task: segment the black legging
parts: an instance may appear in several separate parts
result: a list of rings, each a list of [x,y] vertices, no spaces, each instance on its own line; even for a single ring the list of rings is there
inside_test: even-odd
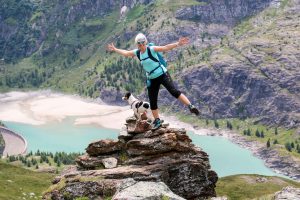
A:
[[[170,94],[176,98],[178,98],[181,94],[181,92],[175,88],[174,84],[168,72],[154,79],[150,79],[151,81],[150,87],[148,87],[148,95],[149,97],[151,110],[155,110],[158,108],[157,104],[158,94],[160,87],[161,84],[168,90]]]

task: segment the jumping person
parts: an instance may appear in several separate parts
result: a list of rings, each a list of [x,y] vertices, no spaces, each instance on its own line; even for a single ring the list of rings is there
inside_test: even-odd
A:
[[[157,103],[158,95],[161,83],[167,90],[170,94],[181,101],[185,105],[187,105],[191,113],[199,115],[198,109],[193,105],[191,103],[187,97],[177,89],[176,89],[172,80],[168,72],[166,67],[159,62],[158,53],[156,52],[165,52],[173,49],[177,47],[185,45],[189,43],[189,39],[185,37],[180,38],[177,42],[165,45],[166,46],[147,46],[148,41],[144,34],[140,33],[135,37],[135,42],[137,46],[137,49],[131,50],[125,50],[116,48],[113,43],[107,45],[109,51],[115,52],[122,55],[126,57],[132,57],[137,56],[141,62],[142,67],[146,71],[147,75],[147,86],[150,103],[151,110],[154,118],[153,127],[154,130],[159,128],[162,123],[159,117],[159,113]]]

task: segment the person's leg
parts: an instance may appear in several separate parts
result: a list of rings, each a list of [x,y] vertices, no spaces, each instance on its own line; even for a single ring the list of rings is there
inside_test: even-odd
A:
[[[191,113],[193,113],[197,115],[199,115],[199,112],[197,108],[193,105],[191,103],[187,97],[178,90],[176,88],[169,74],[167,73],[166,73],[162,81],[162,83],[167,90],[168,90],[171,95],[178,99],[185,105],[187,105]]]
[[[158,95],[160,87],[161,81],[160,83],[160,78],[156,78],[151,80],[151,84],[149,88],[148,86],[148,94],[150,103],[150,107],[154,118],[153,127],[152,125],[152,130],[155,130],[161,127],[162,123],[159,117],[159,112],[157,104]]]
[[[154,119],[159,118],[159,110],[157,109],[153,110],[151,110],[153,115]]]
[[[186,97],[182,92],[178,98],[183,104],[188,106],[192,104],[191,103],[187,97]]]
[[[157,103],[159,89],[160,85],[157,79],[153,79],[152,81],[151,79],[151,83],[150,87],[147,87],[148,91],[148,95],[150,103],[150,106],[154,119],[159,118],[159,113]]]

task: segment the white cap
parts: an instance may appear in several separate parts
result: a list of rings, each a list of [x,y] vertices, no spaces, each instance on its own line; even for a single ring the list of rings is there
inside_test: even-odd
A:
[[[138,33],[136,37],[135,38],[135,43],[142,41],[145,41],[147,44],[147,39],[145,35],[141,33]]]

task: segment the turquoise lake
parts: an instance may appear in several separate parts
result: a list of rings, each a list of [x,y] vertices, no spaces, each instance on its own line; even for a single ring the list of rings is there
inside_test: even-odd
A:
[[[57,152],[55,151],[76,152],[84,152],[88,144],[93,141],[101,139],[117,139],[119,130],[106,129],[91,125],[81,125],[79,126],[73,125],[73,118],[69,118],[59,123],[50,123],[46,125],[36,126],[11,122],[4,122],[7,127],[22,135],[28,141],[28,151],[32,151],[34,152],[38,150],[42,151]],[[222,137],[200,136],[189,132],[189,135],[193,141],[194,144],[200,147],[209,154],[209,157],[212,168],[217,172],[220,177],[237,174],[258,174],[270,176],[277,175],[275,176],[280,176],[272,171],[263,164],[263,161],[253,156],[250,151],[244,149]]]

